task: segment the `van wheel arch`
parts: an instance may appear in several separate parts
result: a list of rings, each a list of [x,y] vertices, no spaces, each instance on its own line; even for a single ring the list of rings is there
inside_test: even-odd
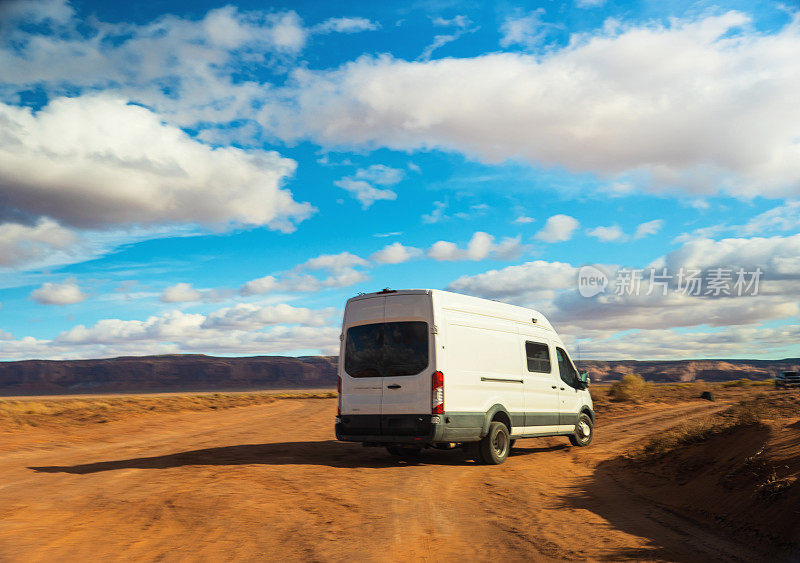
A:
[[[579,415],[583,413],[587,414],[591,420],[594,425],[595,421],[595,414],[591,408],[585,407],[587,406],[583,407],[579,413]]]
[[[489,433],[489,429],[492,422],[502,422],[507,428],[510,435],[512,429],[511,418],[506,409],[501,404],[494,404],[487,412],[481,434],[481,438],[485,436]]]

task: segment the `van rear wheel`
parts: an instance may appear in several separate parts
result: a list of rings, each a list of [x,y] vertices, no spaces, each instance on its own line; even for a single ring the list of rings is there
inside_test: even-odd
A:
[[[575,433],[569,436],[570,443],[575,446],[583,447],[587,446],[592,442],[593,436],[593,423],[590,417],[585,412],[580,414],[576,428]]]
[[[479,463],[494,465],[502,464],[508,456],[511,446],[511,442],[508,428],[502,422],[491,422],[488,434],[480,440],[477,446]]]

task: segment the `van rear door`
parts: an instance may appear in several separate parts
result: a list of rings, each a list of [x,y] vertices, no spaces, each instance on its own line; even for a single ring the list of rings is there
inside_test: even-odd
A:
[[[405,294],[386,296],[384,315],[384,328],[382,414],[431,414],[431,377],[434,370],[434,349],[432,301],[429,294]]]
[[[433,362],[432,307],[430,294],[391,295],[350,301],[345,314],[341,368],[342,386],[342,414],[431,414],[431,378]]]
[[[346,309],[343,326],[344,330],[339,375],[342,382],[342,398],[341,413],[346,414],[381,414],[381,400],[383,389],[383,378],[375,360],[376,351],[382,344],[382,333],[370,328],[383,323],[385,296],[350,301]]]
[[[384,325],[384,351],[382,404],[381,409],[382,414],[429,414],[431,410],[431,371],[427,369],[429,362],[429,330],[428,323],[424,321],[387,321]]]

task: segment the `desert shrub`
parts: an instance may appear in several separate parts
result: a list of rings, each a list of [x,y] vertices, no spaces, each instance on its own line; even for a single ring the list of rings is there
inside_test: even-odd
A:
[[[756,381],[748,378],[744,378],[737,380],[729,381],[722,383],[722,386],[726,388],[737,387],[748,387],[769,386],[774,385],[774,379]]]
[[[649,395],[650,386],[639,374],[627,374],[619,381],[614,383],[609,390],[609,396],[615,401],[636,401],[644,399]]]

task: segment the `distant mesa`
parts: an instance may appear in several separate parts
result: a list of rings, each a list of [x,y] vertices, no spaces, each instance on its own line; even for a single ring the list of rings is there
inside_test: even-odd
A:
[[[337,356],[309,356],[299,357],[265,356],[229,358],[200,355],[165,355],[91,360],[69,360],[65,361],[31,360],[0,363],[0,396],[27,395],[207,391],[307,388],[335,388]],[[800,370],[800,358],[778,360],[740,360],[610,361],[584,360],[579,363],[580,369],[588,371],[593,382],[614,381],[630,373],[642,375],[646,380],[660,382],[685,382],[697,380],[716,381],[743,379],[762,380],[772,378],[780,371]]]
[[[164,355],[160,356],[122,357],[109,359],[53,361],[47,360],[30,360],[0,363],[0,396],[27,395],[115,393],[240,390],[294,388],[336,388],[336,356],[293,357],[265,356],[234,358],[199,355]]]

